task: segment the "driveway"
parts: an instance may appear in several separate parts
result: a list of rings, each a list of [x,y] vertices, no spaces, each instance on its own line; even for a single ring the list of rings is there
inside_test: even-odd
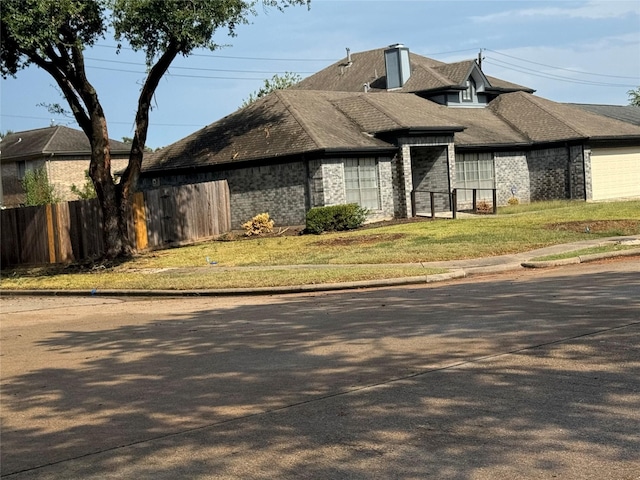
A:
[[[280,296],[140,299],[2,297],[1,335],[2,477],[17,479],[191,478],[250,479],[488,479],[551,478],[640,479],[640,261],[628,259],[548,270],[524,271],[426,286]]]

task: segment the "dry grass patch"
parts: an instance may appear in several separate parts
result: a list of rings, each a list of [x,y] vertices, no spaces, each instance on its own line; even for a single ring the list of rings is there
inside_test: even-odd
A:
[[[546,226],[550,229],[580,233],[586,233],[607,234],[611,236],[620,235],[632,235],[640,231],[640,220],[628,219],[621,219],[617,220],[588,220],[563,222],[553,223]]]
[[[313,242],[312,245],[317,246],[357,246],[370,245],[383,242],[393,242],[407,237],[407,234],[401,233],[375,234],[354,235],[349,237],[343,236],[333,237]]]

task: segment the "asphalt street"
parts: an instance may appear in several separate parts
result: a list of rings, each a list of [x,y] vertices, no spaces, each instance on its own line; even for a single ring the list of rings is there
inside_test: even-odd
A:
[[[270,296],[193,298],[1,297],[1,477],[16,479],[207,479],[518,479],[543,478],[640,480],[640,263],[637,257],[539,270],[522,270],[431,285]]]

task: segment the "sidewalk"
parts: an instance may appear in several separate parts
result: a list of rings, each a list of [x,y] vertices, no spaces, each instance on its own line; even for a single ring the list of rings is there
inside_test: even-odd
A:
[[[446,273],[410,277],[335,283],[288,286],[194,290],[126,290],[104,289],[89,292],[93,296],[137,296],[141,297],[164,296],[178,297],[183,296],[213,296],[258,295],[297,293],[422,284],[438,282],[478,275],[484,275],[527,268],[540,268],[561,266],[623,256],[640,256],[640,235],[620,237],[598,238],[565,244],[556,245],[522,253],[472,259],[404,264],[429,268],[446,269]],[[562,260],[544,261],[535,261],[536,258],[590,248],[607,244],[637,245],[638,247],[625,250],[567,258]],[[42,296],[87,296],[87,290],[5,290],[3,295]],[[220,270],[238,270],[312,268],[342,268],[348,265],[302,265],[257,267],[215,267]],[[358,267],[368,266],[359,264],[347,266]]]

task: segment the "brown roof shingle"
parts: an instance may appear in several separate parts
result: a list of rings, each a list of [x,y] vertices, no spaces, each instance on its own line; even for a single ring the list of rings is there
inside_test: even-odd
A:
[[[501,95],[490,103],[488,108],[534,142],[548,142],[590,138],[597,139],[616,137],[640,137],[640,127],[585,111],[568,105],[562,104],[521,92],[514,92]]]
[[[372,92],[386,91],[386,78],[384,56],[384,48],[351,54],[351,65],[344,59],[304,79],[292,88],[310,90],[362,92],[366,83]],[[392,91],[409,93],[422,92],[462,86],[475,62],[470,60],[448,64],[409,52],[411,75],[404,86]],[[486,77],[493,87],[502,90],[511,91],[520,90],[533,93],[532,89],[490,77]]]
[[[15,159],[45,155],[67,155],[90,154],[90,144],[84,132],[64,126],[54,126],[44,128],[12,133],[5,136],[0,143],[0,150],[3,162],[10,161]],[[112,154],[128,154],[130,150],[130,145],[111,139],[110,143]]]
[[[238,111],[151,155],[146,156],[142,167],[145,171],[221,164],[285,156],[327,150],[371,150],[386,151],[393,150],[394,146],[374,136],[376,133],[409,128],[462,130],[462,125],[437,116],[445,108],[417,96],[397,93],[383,96],[361,93],[284,90],[275,92]]]

